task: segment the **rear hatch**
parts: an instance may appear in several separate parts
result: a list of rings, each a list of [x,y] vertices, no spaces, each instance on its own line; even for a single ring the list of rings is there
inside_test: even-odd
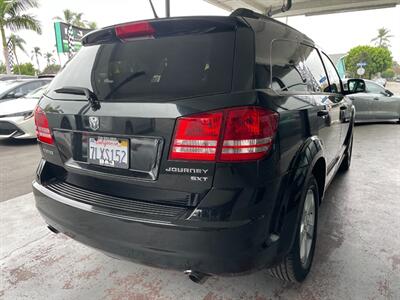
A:
[[[83,38],[84,46],[53,81],[40,104],[47,116],[60,158],[59,164],[64,172],[56,172],[58,179],[75,187],[112,196],[129,198],[144,201],[182,206],[196,206],[212,186],[215,161],[187,161],[170,159],[170,146],[177,118],[184,116],[241,104],[243,98],[232,94],[232,75],[235,71],[235,47],[238,19],[223,17],[167,19],[124,24],[100,30]],[[47,151],[43,151],[44,158],[54,162]]]

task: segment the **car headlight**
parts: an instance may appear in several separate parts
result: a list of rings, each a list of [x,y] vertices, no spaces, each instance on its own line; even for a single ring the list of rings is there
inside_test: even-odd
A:
[[[24,118],[24,120],[26,120],[34,116],[34,112],[32,111],[24,111],[26,112],[21,112],[13,114],[4,115],[0,116],[1,117],[18,117],[23,116]]]

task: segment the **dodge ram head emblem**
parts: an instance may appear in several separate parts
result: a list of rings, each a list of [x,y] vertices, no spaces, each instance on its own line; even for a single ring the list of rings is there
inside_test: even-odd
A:
[[[99,129],[99,118],[97,117],[92,116],[90,117],[89,118],[89,125],[92,130],[95,131]]]

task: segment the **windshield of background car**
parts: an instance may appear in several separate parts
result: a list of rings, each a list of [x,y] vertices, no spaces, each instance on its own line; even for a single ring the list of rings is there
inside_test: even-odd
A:
[[[48,86],[48,85],[49,84],[45,85],[34,90],[26,95],[25,98],[37,98],[37,99],[41,97],[45,91]]]
[[[19,81],[3,81],[1,82],[0,83],[0,94],[1,94],[21,84],[21,82]]]
[[[84,96],[56,93],[55,90],[65,87],[82,87],[87,88],[94,92],[100,101],[161,101],[210,94],[227,93],[231,88],[235,33],[232,31],[215,33],[186,35],[121,42],[83,47],[54,80],[51,84],[47,96],[54,99],[84,99]]]

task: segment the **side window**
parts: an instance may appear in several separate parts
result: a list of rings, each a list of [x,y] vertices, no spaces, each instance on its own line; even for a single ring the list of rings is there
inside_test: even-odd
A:
[[[330,92],[335,93],[341,93],[341,90],[340,79],[336,70],[336,69],[328,57],[323,53],[321,53],[322,58],[326,69],[330,84]],[[329,89],[325,91],[329,92]]]
[[[365,83],[360,82],[356,81],[351,81],[348,87],[347,86],[347,91],[353,92],[358,93],[356,92],[361,92],[366,90]],[[344,87],[346,91],[346,88],[347,84],[343,84],[346,86]]]
[[[277,91],[287,91],[291,92],[296,91],[304,92],[309,90],[307,82],[307,71],[304,64],[300,47],[298,43],[294,41],[282,40],[274,40],[271,46],[271,55],[272,77],[270,87]]]
[[[382,94],[380,93],[385,94],[385,89],[380,86],[376,84],[371,82],[365,81],[366,83],[366,89],[367,93]]]
[[[31,82],[23,85],[18,88],[17,92],[22,93],[24,95],[25,95],[30,92],[39,87],[42,85],[40,81],[35,81],[37,82]]]
[[[329,86],[325,70],[320,57],[316,49],[312,47],[306,45],[302,45],[304,60],[305,65],[308,70],[309,74],[309,83],[311,91],[320,92],[324,92]]]

